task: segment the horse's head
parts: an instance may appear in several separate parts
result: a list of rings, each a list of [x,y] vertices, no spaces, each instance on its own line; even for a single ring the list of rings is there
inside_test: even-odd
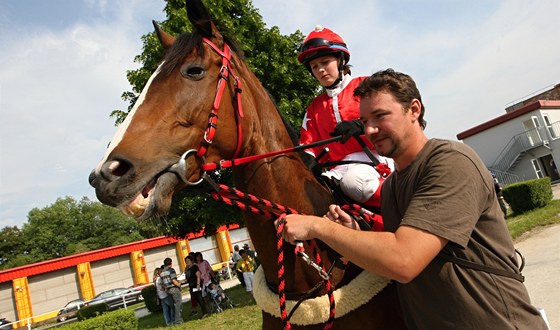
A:
[[[103,203],[120,208],[125,213],[139,219],[145,219],[153,215],[163,215],[168,211],[174,192],[199,183],[203,176],[200,166],[203,161],[212,162],[230,158],[242,153],[245,147],[243,140],[250,140],[252,132],[256,130],[253,112],[248,111],[243,115],[236,103],[235,96],[238,83],[248,87],[244,94],[245,107],[255,106],[255,99],[259,98],[271,103],[265,91],[250,91],[258,82],[242,60],[236,55],[234,46],[226,41],[211,20],[206,9],[199,1],[187,1],[187,13],[194,28],[192,32],[176,38],[164,32],[154,23],[158,37],[166,53],[164,59],[145,86],[133,108],[119,128],[104,157],[90,175],[90,183],[95,188],[98,199]]]

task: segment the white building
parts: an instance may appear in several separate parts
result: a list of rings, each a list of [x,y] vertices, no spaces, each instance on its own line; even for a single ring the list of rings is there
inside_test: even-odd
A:
[[[475,150],[489,169],[503,185],[521,181],[549,176],[553,182],[560,179],[556,164],[560,164],[560,83],[552,88],[506,108],[505,114],[483,123],[458,134],[457,138]]]

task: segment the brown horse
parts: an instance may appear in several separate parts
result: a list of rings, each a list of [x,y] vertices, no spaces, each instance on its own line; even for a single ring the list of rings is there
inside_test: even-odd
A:
[[[90,175],[90,182],[101,202],[116,207],[140,220],[155,216],[164,216],[169,209],[173,194],[199,184],[205,175],[201,165],[222,160],[261,154],[293,147],[293,141],[280,115],[265,89],[236,52],[234,45],[227,41],[213,23],[200,0],[188,0],[186,9],[195,31],[175,38],[161,30],[154,24],[158,37],[166,52],[164,60],[150,78],[133,109],[118,130],[103,159]],[[307,214],[324,214],[332,200],[330,194],[316,179],[296,153],[275,156],[234,167],[234,178],[237,189],[278,203]],[[394,285],[387,285],[388,281],[362,271],[350,262],[332,268],[329,279],[335,289],[336,315],[333,328],[401,329],[403,325]],[[276,232],[273,219],[245,212],[247,228],[262,264],[255,276],[255,298],[263,311],[263,328],[276,329],[284,327],[279,312],[278,296],[266,286],[277,287],[279,282],[277,271]],[[293,246],[284,243],[285,290],[289,299],[296,300],[324,281],[316,270],[295,255]],[[292,316],[291,323],[295,326],[305,328],[323,328],[329,314],[329,304],[325,299],[326,290],[323,284]],[[319,252],[325,268],[330,269],[336,259],[335,254],[325,248]],[[313,256],[313,252],[307,243],[305,248],[308,255]],[[294,305],[292,301],[287,304],[289,310]]]

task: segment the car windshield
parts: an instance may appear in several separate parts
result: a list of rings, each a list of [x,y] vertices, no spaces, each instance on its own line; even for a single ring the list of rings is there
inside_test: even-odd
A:
[[[81,300],[75,300],[70,302],[65,306],[68,307],[74,307],[82,304],[84,302]]]
[[[121,295],[125,293],[129,292],[129,289],[121,288],[117,289],[114,290],[115,295]]]

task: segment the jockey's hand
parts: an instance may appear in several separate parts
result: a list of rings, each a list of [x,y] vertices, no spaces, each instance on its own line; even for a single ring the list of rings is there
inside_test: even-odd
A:
[[[358,137],[364,134],[364,127],[362,122],[358,120],[353,120],[351,121],[342,121],[337,124],[333,132],[330,133],[331,136],[343,136],[339,143],[344,143],[353,136]]]
[[[323,216],[330,220],[340,224],[351,229],[360,230],[358,223],[347,213],[339,206],[334,204],[330,204],[328,212]]]

